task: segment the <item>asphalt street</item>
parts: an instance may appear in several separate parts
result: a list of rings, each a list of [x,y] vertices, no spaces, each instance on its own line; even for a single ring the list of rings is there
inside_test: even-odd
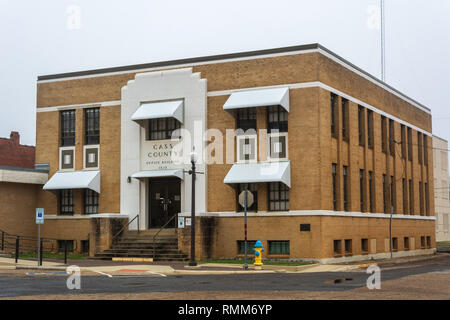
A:
[[[96,276],[81,276],[81,289],[68,290],[66,283],[68,276],[63,274],[51,274],[43,275],[30,273],[22,275],[4,273],[0,274],[0,297],[9,297],[56,294],[60,295],[67,294],[131,293],[172,292],[199,291],[240,291],[244,290],[257,291],[293,290],[316,291],[343,291],[367,286],[366,282],[369,275],[363,269],[357,271],[339,272],[303,273],[242,274],[218,275],[169,275],[165,277],[158,275],[146,275],[118,276],[110,277],[102,275]],[[450,257],[431,262],[381,267],[381,281],[392,280],[412,275],[434,272],[439,272],[450,275]]]

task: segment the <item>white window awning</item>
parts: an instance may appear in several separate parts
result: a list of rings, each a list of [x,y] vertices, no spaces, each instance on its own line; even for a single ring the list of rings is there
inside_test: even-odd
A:
[[[100,171],[72,171],[70,172],[56,172],[44,186],[43,189],[46,190],[77,189],[90,189],[100,194]]]
[[[290,161],[284,161],[282,162],[247,163],[238,163],[234,164],[224,179],[224,183],[228,184],[245,183],[279,182],[281,182],[290,187]]]
[[[168,177],[177,177],[182,180],[184,179],[184,173],[182,169],[173,169],[169,170],[152,170],[142,171],[135,173],[131,175],[132,178],[141,179],[147,178]]]
[[[167,118],[174,118],[183,124],[184,113],[183,108],[184,105],[183,100],[176,100],[174,101],[152,102],[142,103],[141,105],[131,117],[131,121],[132,120],[139,123],[144,120],[152,119]]]
[[[223,107],[224,110],[229,110],[242,108],[246,108],[268,106],[272,106],[279,105],[283,107],[289,113],[289,88],[284,87],[282,88],[274,88],[255,90],[243,91],[232,93],[228,99]]]

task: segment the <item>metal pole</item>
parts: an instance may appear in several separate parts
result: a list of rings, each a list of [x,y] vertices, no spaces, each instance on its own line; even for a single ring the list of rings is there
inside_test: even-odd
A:
[[[191,257],[190,261],[189,266],[196,266],[197,264],[195,260],[195,183],[196,175],[195,170],[196,170],[194,161],[191,161],[192,165],[192,186],[191,215]]]
[[[64,247],[64,264],[67,264],[67,240],[65,240],[64,243],[65,244]]]
[[[245,233],[244,246],[245,254],[244,265],[244,269],[246,270],[248,269],[247,256],[247,211],[248,195],[248,191],[246,188],[244,196],[244,225]]]
[[[38,262],[38,266],[41,266],[41,258],[40,260],[41,254],[41,247],[40,230],[40,224],[38,224],[38,253],[37,258]]]
[[[19,251],[19,236],[17,236],[16,239],[15,257],[15,263],[18,263],[19,253],[20,249]]]
[[[392,224],[393,212],[394,208],[392,205],[391,209],[390,220],[390,256],[392,260],[393,257],[393,246],[392,229]]]
[[[39,265],[42,266],[43,250],[43,243],[41,240],[40,245],[40,252],[39,261]]]

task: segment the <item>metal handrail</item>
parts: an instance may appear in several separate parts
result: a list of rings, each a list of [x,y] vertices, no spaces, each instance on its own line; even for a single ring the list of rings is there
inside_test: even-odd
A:
[[[174,215],[157,231],[157,233],[153,236],[152,240],[153,246],[153,262],[155,258],[155,250],[156,252],[155,240],[159,234],[174,218],[178,216],[178,213]]]
[[[121,234],[125,228],[127,228],[136,218],[137,220],[137,228],[138,233],[140,232],[139,219],[139,214],[138,214],[124,226],[122,227],[120,231],[115,234],[112,238],[112,240],[113,244],[117,236],[121,235]]]

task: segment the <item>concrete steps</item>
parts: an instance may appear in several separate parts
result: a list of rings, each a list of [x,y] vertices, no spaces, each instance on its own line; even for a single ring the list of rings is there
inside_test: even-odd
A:
[[[128,231],[111,246],[111,248],[95,255],[94,259],[111,260],[114,258],[154,258],[154,261],[187,261],[187,255],[180,252],[178,248],[178,241],[176,229],[166,229],[161,231],[155,241],[152,239],[158,230],[144,230],[139,232],[135,231]]]

